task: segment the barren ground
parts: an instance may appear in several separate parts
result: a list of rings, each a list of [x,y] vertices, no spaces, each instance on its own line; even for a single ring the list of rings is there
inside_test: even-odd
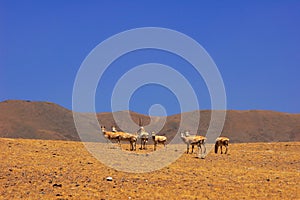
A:
[[[158,171],[141,174],[134,174],[117,171],[104,165],[89,154],[80,142],[52,141],[35,140],[7,139],[1,138],[0,143],[1,156],[0,167],[0,199],[123,199],[300,199],[300,142],[276,143],[230,144],[229,154],[225,155],[211,153],[204,159],[198,159],[195,154],[184,154],[174,163]],[[112,181],[105,180],[108,176],[113,177]],[[152,151],[152,147],[147,151]]]

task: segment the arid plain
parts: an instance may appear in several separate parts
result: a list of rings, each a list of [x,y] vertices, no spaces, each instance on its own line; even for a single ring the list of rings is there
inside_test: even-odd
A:
[[[174,163],[160,170],[148,173],[125,173],[106,166],[92,156],[85,148],[81,142],[21,139],[10,139],[0,138],[1,159],[0,168],[0,199],[300,199],[300,142],[258,143],[249,143],[231,144],[228,155],[215,154],[212,150],[205,159],[196,158],[196,154],[184,154]],[[129,148],[129,144],[123,144],[124,151]],[[112,177],[112,181],[107,181],[106,177]],[[152,144],[147,151],[152,151]],[[141,149],[136,152],[141,154]]]

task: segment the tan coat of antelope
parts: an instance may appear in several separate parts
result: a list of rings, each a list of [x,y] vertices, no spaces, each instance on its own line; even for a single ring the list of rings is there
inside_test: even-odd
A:
[[[192,152],[190,153],[193,153],[194,145],[197,145],[199,154],[201,149],[201,154],[206,153],[206,149],[205,144],[206,137],[202,136],[191,136],[187,131],[183,133],[181,133],[181,138],[184,142],[185,143],[187,144],[187,152],[186,152],[188,155],[189,151],[189,146],[192,145]],[[203,146],[203,150],[202,152],[202,148]]]
[[[116,140],[119,145],[120,145],[120,134],[115,132],[109,131],[106,130],[105,126],[101,126],[101,130],[105,138],[106,138],[111,141]]]
[[[154,133],[156,132],[152,132],[152,137],[154,144],[154,151],[156,151],[157,144],[163,144],[165,148],[166,144],[167,138],[166,136],[158,136]]]
[[[136,145],[138,136],[130,133],[117,131],[115,127],[116,126],[112,126],[112,132],[117,133],[119,136],[120,141],[129,141],[130,145],[130,151],[135,151],[136,149]]]
[[[225,149],[226,147],[225,154],[227,154],[229,142],[229,138],[225,137],[219,137],[216,139],[215,148],[215,153],[217,154],[219,146],[221,150],[221,154],[223,154],[223,150],[222,148],[224,145]]]

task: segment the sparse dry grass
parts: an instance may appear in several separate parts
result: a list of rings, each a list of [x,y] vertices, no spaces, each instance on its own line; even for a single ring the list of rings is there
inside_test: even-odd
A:
[[[10,139],[0,139],[1,160],[0,165],[0,199],[122,199],[300,199],[300,142],[286,143],[264,143],[242,144],[229,144],[229,155],[217,155],[212,152],[204,159],[198,159],[193,155],[184,154],[173,164],[158,171],[144,174],[127,174],[107,167],[91,156],[80,142],[53,141]],[[108,176],[112,176],[113,182],[105,181]],[[153,146],[149,146],[148,151],[152,151]]]

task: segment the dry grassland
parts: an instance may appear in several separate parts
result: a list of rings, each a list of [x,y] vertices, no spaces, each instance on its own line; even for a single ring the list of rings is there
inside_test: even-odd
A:
[[[104,165],[87,152],[82,143],[78,142],[31,140],[13,139],[0,139],[1,160],[0,165],[0,199],[300,199],[300,142],[280,143],[230,144],[229,154],[225,155],[211,153],[204,159],[198,159],[195,154],[183,154],[177,161],[162,169],[151,173],[134,174],[117,171]],[[105,180],[110,176],[112,181]],[[148,151],[153,151],[151,146]]]

